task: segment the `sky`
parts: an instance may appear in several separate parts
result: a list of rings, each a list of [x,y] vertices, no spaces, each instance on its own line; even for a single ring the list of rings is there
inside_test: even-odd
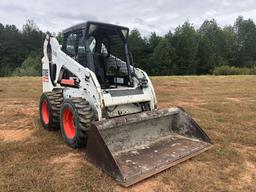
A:
[[[256,0],[89,0],[4,0],[0,0],[0,23],[5,24],[14,24],[21,29],[26,20],[31,19],[38,25],[42,31],[59,32],[66,28],[78,23],[84,22],[90,20],[111,23],[129,27],[130,29],[137,28],[143,35],[147,35],[154,31],[161,36],[169,31],[173,31],[178,25],[182,25],[186,21],[190,21],[198,29],[204,20],[215,18],[220,26],[232,25],[237,17],[241,14],[245,19],[250,18],[256,22]]]

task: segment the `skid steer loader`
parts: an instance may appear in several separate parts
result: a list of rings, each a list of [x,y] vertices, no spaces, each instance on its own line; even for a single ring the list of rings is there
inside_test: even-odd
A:
[[[128,186],[153,175],[174,165],[201,153],[213,146],[211,140],[192,118],[181,108],[157,109],[157,100],[152,84],[146,73],[138,68],[134,67],[132,57],[128,50],[128,28],[115,25],[89,21],[69,28],[63,31],[63,41],[61,46],[55,37],[47,34],[44,44],[44,56],[42,60],[42,71],[43,93],[40,100],[40,120],[43,127],[48,130],[55,130],[59,128],[66,143],[73,148],[84,147],[87,159],[96,166],[102,169],[113,177],[123,186]]]

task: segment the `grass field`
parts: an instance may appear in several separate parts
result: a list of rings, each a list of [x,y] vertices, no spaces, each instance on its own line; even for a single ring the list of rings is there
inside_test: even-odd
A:
[[[148,191],[182,191],[186,192],[195,191],[235,191],[256,191],[256,76],[232,76],[226,77],[202,76],[200,77],[156,77],[152,78],[158,98],[159,106],[163,108],[175,106],[182,106],[187,112],[193,116],[214,142],[214,147],[210,150],[150,178],[129,188],[124,188],[118,185],[109,176],[97,169],[85,160],[83,150],[72,150],[63,141],[59,132],[49,132],[43,129],[38,122],[38,103],[41,92],[41,78],[0,78],[0,191],[87,191]]]

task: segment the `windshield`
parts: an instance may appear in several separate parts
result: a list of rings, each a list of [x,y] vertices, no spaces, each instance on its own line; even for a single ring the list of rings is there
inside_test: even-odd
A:
[[[125,42],[121,35],[120,36],[120,31],[108,29],[108,30],[104,29],[104,30],[99,28],[99,29],[94,30],[92,34],[86,39],[86,49],[87,53],[92,53],[99,56],[104,58],[105,75],[109,76],[128,76],[128,71],[127,60],[125,52]],[[95,61],[96,60],[97,58],[93,60]]]
[[[128,50],[127,49],[126,39],[124,37],[123,32],[119,29],[112,27],[98,26],[94,26],[93,30],[91,30],[89,35],[85,39],[86,54],[91,54],[93,59],[95,70],[96,75],[100,83],[103,84],[107,83],[112,84],[130,85],[129,81],[129,74],[130,76],[127,54]]]

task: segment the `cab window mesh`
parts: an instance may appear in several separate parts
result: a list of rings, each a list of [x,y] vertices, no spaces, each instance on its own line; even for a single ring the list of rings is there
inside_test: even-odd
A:
[[[120,36],[116,34],[110,36],[110,55],[106,60],[107,63],[106,68],[106,75],[109,76],[126,76],[128,75],[128,71],[126,62],[125,62],[126,60],[124,48],[124,44]]]

